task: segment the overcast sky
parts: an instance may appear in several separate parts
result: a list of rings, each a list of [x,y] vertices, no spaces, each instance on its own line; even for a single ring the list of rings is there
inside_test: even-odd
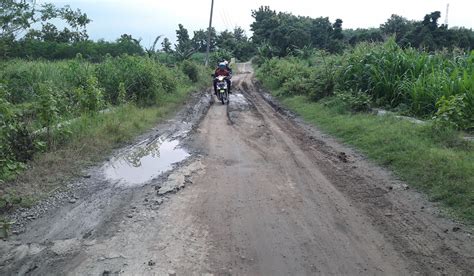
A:
[[[421,20],[426,13],[438,10],[442,12],[441,24],[445,19],[446,6],[449,2],[449,26],[462,26],[474,29],[474,0],[392,0],[388,1],[376,0],[241,0],[234,1],[226,0],[215,0],[214,15],[214,26],[220,31],[240,26],[247,30],[249,36],[251,35],[249,26],[252,22],[251,10],[267,4],[272,10],[290,12],[296,15],[315,17],[329,17],[332,23],[337,17],[343,19],[343,28],[360,28],[377,27],[393,14],[401,15],[409,19]],[[60,5],[68,4],[72,7],[82,9],[93,21],[88,27],[88,33],[92,39],[99,39],[114,40],[124,33],[130,34],[134,37],[142,39],[143,45],[149,46],[157,35],[164,35],[174,41],[176,27],[180,22],[189,30],[192,37],[192,31],[207,28],[208,24],[211,0],[108,0],[41,0],[40,2],[50,2]]]

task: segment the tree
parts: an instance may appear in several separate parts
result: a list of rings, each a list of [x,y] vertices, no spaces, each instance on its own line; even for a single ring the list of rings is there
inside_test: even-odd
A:
[[[342,25],[343,21],[340,19],[336,19],[335,24],[334,22],[333,27],[332,38],[338,40],[342,40],[344,37],[342,31]]]
[[[126,34],[122,34],[120,38],[116,40],[116,47],[112,48],[117,52],[113,54],[113,56],[117,56],[124,53],[131,55],[135,54],[142,55],[144,54],[144,50],[140,44],[141,41],[136,39],[131,36],[133,35]],[[107,48],[103,50],[107,51]]]
[[[253,42],[259,45],[265,41],[271,36],[273,32],[275,27],[278,26],[278,20],[276,16],[276,11],[271,10],[269,6],[262,6],[257,10],[252,10],[252,17],[254,18],[254,22],[251,25],[251,29],[253,33]]]
[[[87,40],[86,25],[92,21],[87,16],[78,9],[74,10],[67,6],[59,8],[51,4],[43,4],[37,8],[35,0],[2,0],[0,3],[0,23],[1,27],[0,38],[0,52],[3,53],[3,58],[6,58],[11,53],[17,42],[20,38],[32,40],[33,39],[44,41],[64,42],[71,43]],[[60,30],[54,24],[59,20],[65,23],[67,26]],[[38,30],[37,26],[42,26]]]
[[[317,48],[323,49],[327,48],[330,41],[330,36],[332,29],[332,25],[328,17],[320,17],[311,20],[311,27],[310,32],[312,45]]]
[[[254,44],[249,40],[245,32],[245,30],[240,27],[235,27],[233,33],[234,38],[236,42],[235,48],[234,51],[234,57],[235,57],[240,60],[248,60],[252,57],[253,57],[256,52],[256,48]]]
[[[162,51],[166,53],[171,53],[173,52],[171,46],[172,45],[168,38],[166,36],[161,44],[162,46]]]
[[[384,23],[380,25],[380,30],[385,34],[390,36],[395,35],[396,42],[400,44],[402,42],[403,42],[409,32],[412,31],[413,27],[414,27],[414,23],[401,16],[394,14],[392,14],[390,18]]]
[[[202,30],[195,31],[192,40],[192,45],[195,50],[202,53],[206,52],[207,48],[208,30],[204,30],[200,29]],[[216,32],[215,28],[211,28],[211,34],[210,49],[211,51],[215,50],[216,46],[217,35]]]
[[[247,60],[251,58],[255,53],[255,49],[254,44],[246,37],[245,30],[240,27],[235,27],[233,31],[226,30],[220,33],[216,38],[216,49],[218,49],[220,54],[229,55],[236,58],[240,60]]]
[[[255,20],[251,25],[251,28],[254,33],[252,40],[258,46],[268,44],[269,48],[280,57],[309,47],[314,47],[331,51],[332,52],[339,52],[344,48],[342,28],[343,20],[337,19],[333,25],[327,17],[314,19],[309,17],[297,16],[287,13],[277,13],[268,7],[260,7],[259,10],[252,11],[252,15]]]
[[[146,51],[149,57],[150,56],[155,56],[157,52],[157,51],[156,47],[158,43],[162,36],[163,35],[158,35],[155,39],[152,45],[149,49],[146,49]]]
[[[343,21],[340,19],[336,19],[335,23],[332,25],[332,29],[330,35],[330,41],[326,48],[329,52],[334,53],[339,53],[343,51],[345,45],[344,44],[344,40],[343,42],[344,36],[342,30],[342,25]]]
[[[186,28],[184,28],[182,24],[178,25],[179,30],[176,30],[177,39],[177,43],[175,46],[175,54],[178,59],[181,60],[187,59],[193,54],[194,50],[192,46],[192,43],[189,36],[188,31]]]
[[[235,27],[233,33],[234,38],[239,42],[247,41],[248,39],[246,35],[245,30],[240,27]]]
[[[440,43],[439,39],[445,37],[445,28],[439,29],[438,23],[438,19],[441,17],[441,13],[438,11],[436,11],[425,15],[423,20],[414,23],[414,27],[412,31],[408,33],[406,38],[412,46],[430,51],[433,51],[439,48],[443,44],[447,43]]]
[[[1,13],[0,16],[0,23],[2,27],[0,38],[18,38],[23,33],[29,33],[31,37],[42,39],[53,39],[59,37],[71,42],[87,39],[86,25],[92,21],[84,14],[79,9],[75,10],[71,9],[69,5],[59,8],[50,3],[43,4],[37,9],[35,0],[2,0],[0,6]],[[49,21],[58,19],[66,23],[67,27],[60,31]],[[42,28],[39,32],[32,26],[40,24]]]
[[[235,49],[237,43],[236,41],[233,33],[227,30],[226,30],[222,32],[217,36],[217,38],[216,43],[218,48],[221,49],[225,49],[229,51],[229,52],[233,52]]]
[[[10,38],[14,38],[21,32],[29,28],[34,22],[34,17],[35,13],[34,8],[34,1],[24,1],[2,0],[0,3],[0,8],[1,12],[0,17],[0,23],[2,27],[0,37],[4,38],[8,37]]]

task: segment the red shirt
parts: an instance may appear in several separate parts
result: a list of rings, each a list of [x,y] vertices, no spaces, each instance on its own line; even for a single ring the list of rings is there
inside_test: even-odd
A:
[[[218,76],[230,76],[230,72],[227,69],[217,68],[215,72],[215,76],[217,77]]]

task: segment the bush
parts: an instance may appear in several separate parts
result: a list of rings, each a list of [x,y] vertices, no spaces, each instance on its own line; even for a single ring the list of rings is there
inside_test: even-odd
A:
[[[104,107],[103,94],[102,88],[99,87],[97,78],[94,76],[90,76],[87,80],[85,84],[75,89],[75,93],[78,100],[79,109],[84,113],[92,113],[98,111]]]
[[[7,92],[2,84],[0,87],[0,181],[3,179],[8,179],[15,175],[20,170],[25,168],[24,162],[30,159],[33,153],[33,143],[31,137],[24,124],[19,121],[18,114],[16,114],[11,103],[6,100],[7,96]]]
[[[198,82],[199,78],[199,70],[196,64],[190,61],[186,60],[181,63],[181,69],[184,74],[193,82],[195,83]]]
[[[472,106],[472,102],[468,101],[468,97],[467,94],[463,94],[459,95],[455,95],[448,97],[442,96],[436,104],[438,110],[434,116],[435,124],[442,127],[451,127],[457,129],[474,129],[474,106]]]
[[[127,93],[126,98],[133,99],[140,105],[151,105],[156,104],[159,93],[171,93],[176,91],[176,80],[172,71],[161,64],[150,58],[146,58],[129,56],[124,56],[117,58],[109,58],[97,66],[97,75],[100,85],[104,88],[106,99],[113,104],[118,104],[119,86],[122,82]]]

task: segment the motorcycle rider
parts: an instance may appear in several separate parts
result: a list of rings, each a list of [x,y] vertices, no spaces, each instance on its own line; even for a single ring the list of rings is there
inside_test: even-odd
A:
[[[214,79],[213,83],[215,95],[217,95],[217,77],[220,76],[225,76],[225,79],[227,83],[228,89],[229,94],[231,94],[231,80],[230,82],[231,74],[231,70],[228,69],[228,64],[227,66],[224,62],[220,62],[217,69],[215,71],[214,75]]]
[[[229,71],[232,76],[232,70],[229,65],[231,64],[226,60],[224,59],[223,61],[226,66],[227,70],[229,70]]]

